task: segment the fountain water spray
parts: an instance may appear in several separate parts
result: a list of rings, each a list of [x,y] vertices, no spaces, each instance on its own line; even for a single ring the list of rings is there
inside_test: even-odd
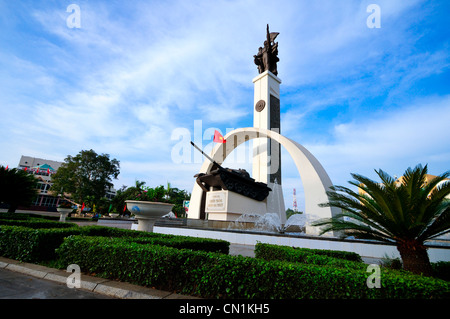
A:
[[[284,225],[281,222],[279,215],[275,213],[267,213],[263,215],[257,214],[243,214],[232,223],[228,227],[228,229],[237,229],[242,230],[259,232],[276,233],[282,233],[289,232],[300,233],[304,232],[305,227],[308,223],[309,218],[303,214],[295,214],[290,217]]]

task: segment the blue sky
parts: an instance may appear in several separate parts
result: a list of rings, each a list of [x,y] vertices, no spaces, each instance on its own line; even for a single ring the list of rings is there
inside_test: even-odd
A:
[[[225,134],[228,129],[253,126],[253,78],[258,74],[252,58],[264,41],[266,24],[270,24],[271,31],[279,32],[279,76],[281,80],[281,133],[303,145],[321,162],[334,184],[347,185],[351,173],[359,173],[375,179],[374,169],[381,168],[392,175],[401,175],[410,165],[428,164],[430,173],[437,175],[449,170],[450,146],[448,129],[450,121],[450,37],[448,23],[449,1],[231,1],[81,1],[18,1],[0,0],[0,137],[0,165],[17,166],[21,154],[61,161],[68,155],[76,155],[80,150],[93,148],[97,153],[107,153],[121,162],[121,173],[114,185],[132,185],[136,179],[146,181],[151,187],[169,182],[174,186],[191,191],[196,173],[202,165],[193,159],[191,163],[174,163],[171,152],[179,140],[172,134],[181,128],[194,136],[194,123],[201,120],[202,147],[209,148],[212,140],[211,130],[218,129]],[[301,180],[289,156],[283,153],[283,183],[286,206],[292,207],[292,189],[301,190]],[[372,2],[381,8],[381,28],[368,28],[366,21],[370,14],[366,9]],[[72,4],[80,6],[81,28],[68,28],[66,7]],[[226,163],[231,166],[250,168],[248,161]],[[297,197],[301,208],[303,199],[300,193]]]

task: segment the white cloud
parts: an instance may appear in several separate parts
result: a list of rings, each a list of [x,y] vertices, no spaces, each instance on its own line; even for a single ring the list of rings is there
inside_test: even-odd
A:
[[[201,164],[198,163],[175,165],[170,161],[154,161],[150,158],[146,161],[120,161],[121,170],[126,172],[126,176],[119,176],[119,180],[113,182],[119,189],[122,185],[133,186],[136,180],[145,181],[147,185],[152,187],[166,184],[167,182],[171,183],[172,187],[176,187],[191,192],[195,183],[194,175],[200,170]]]
[[[329,143],[315,144],[306,143],[305,146],[320,160],[335,184],[345,185],[347,180],[351,179],[350,173],[357,173],[365,175],[371,178],[375,178],[374,169],[382,169],[393,175],[400,175],[410,166],[421,164],[434,163],[429,168],[432,174],[441,174],[448,169],[448,155],[450,151],[450,144],[446,143],[446,137],[448,133],[448,124],[450,120],[450,95],[440,98],[433,98],[417,101],[411,106],[396,110],[383,112],[376,118],[336,125],[334,133]]]

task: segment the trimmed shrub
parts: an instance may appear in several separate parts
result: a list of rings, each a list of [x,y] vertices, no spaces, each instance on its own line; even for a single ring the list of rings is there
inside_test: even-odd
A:
[[[37,229],[19,226],[12,226],[2,225],[0,228],[0,255],[5,257],[27,262],[36,262],[54,259],[55,257],[55,250],[62,243],[64,238],[68,236],[81,234],[81,227],[61,228],[35,228]]]
[[[0,255],[6,257],[26,262],[38,262],[51,260],[56,258],[55,251],[62,243],[65,237],[72,235],[94,236],[116,238],[122,238],[127,242],[137,242],[149,244],[171,246],[177,248],[183,248],[195,250],[202,250],[221,253],[228,254],[229,250],[229,242],[220,240],[161,234],[131,230],[127,230],[102,226],[88,226],[80,227],[75,224],[46,221],[32,220],[0,220]]]
[[[450,262],[440,261],[439,262],[431,263],[431,264],[433,271],[433,275],[437,278],[444,279],[442,280],[450,281]]]
[[[267,260],[277,260],[327,266],[352,269],[366,269],[367,265],[363,263],[360,256],[355,253],[339,251],[297,248],[286,246],[281,246],[268,244],[258,243],[255,248],[255,257]],[[433,277],[449,281],[450,281],[450,262],[439,261],[441,262],[430,263],[433,269]],[[400,266],[393,267],[386,264],[386,262],[382,263],[381,266],[388,269],[392,273],[409,273],[401,269],[401,260],[398,260]],[[348,260],[339,259],[343,257]]]
[[[327,250],[300,248],[261,243],[257,243],[255,247],[255,257],[267,260],[281,260],[285,261],[319,265],[327,265],[344,268],[361,268],[361,266],[365,267],[359,254],[351,252]]]
[[[185,249],[200,250],[212,252],[218,252],[228,254],[230,242],[223,240],[212,239],[175,235],[161,234],[150,232],[145,232],[101,226],[87,226],[83,228],[83,234],[87,236],[96,236],[118,238],[126,238],[127,241],[145,244],[159,245],[168,246],[181,249]]]
[[[36,229],[47,228],[69,228],[78,227],[78,225],[74,223],[63,223],[56,221],[47,220],[35,218],[31,218],[29,219],[17,219],[12,220],[6,219],[0,219],[0,225],[16,226],[20,226],[25,227]]]
[[[365,270],[328,267],[276,261],[268,261],[256,258],[228,255],[153,245],[145,245],[124,240],[96,237],[69,236],[57,250],[61,265],[78,264],[82,270],[97,274],[102,277],[121,280],[144,286],[209,298],[273,298],[277,299],[318,298],[436,298],[448,298],[450,293],[449,284],[442,280],[408,274],[395,274],[382,270],[381,277],[381,288],[368,289],[366,282],[369,275]]]
[[[10,213],[0,213],[0,220],[4,219],[15,220],[24,220],[29,218],[29,214]]]
[[[116,228],[104,226],[91,225],[89,226],[83,226],[83,233],[87,236],[115,237],[151,237],[165,235],[154,233],[146,232],[142,232],[134,230]]]
[[[55,221],[59,220],[59,216],[49,216],[36,214],[30,213],[0,213],[0,219],[20,220],[29,219],[54,220]]]
[[[175,236],[172,238],[157,238],[159,237],[151,238],[142,237],[132,238],[128,240],[140,244],[161,245],[175,248],[180,249],[184,249],[199,250],[207,252],[216,252],[225,254],[229,254],[229,242],[218,240],[201,238],[182,236]]]

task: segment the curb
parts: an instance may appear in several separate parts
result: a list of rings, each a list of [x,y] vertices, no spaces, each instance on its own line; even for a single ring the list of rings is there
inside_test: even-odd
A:
[[[79,289],[97,293],[119,299],[201,299],[196,297],[184,295],[131,284],[130,283],[122,282],[81,274],[81,287]],[[62,284],[67,284],[67,278],[71,274],[63,270],[55,269],[36,264],[26,263],[10,259],[4,257],[0,257],[0,269],[4,269],[32,276],[40,279],[44,279]]]

